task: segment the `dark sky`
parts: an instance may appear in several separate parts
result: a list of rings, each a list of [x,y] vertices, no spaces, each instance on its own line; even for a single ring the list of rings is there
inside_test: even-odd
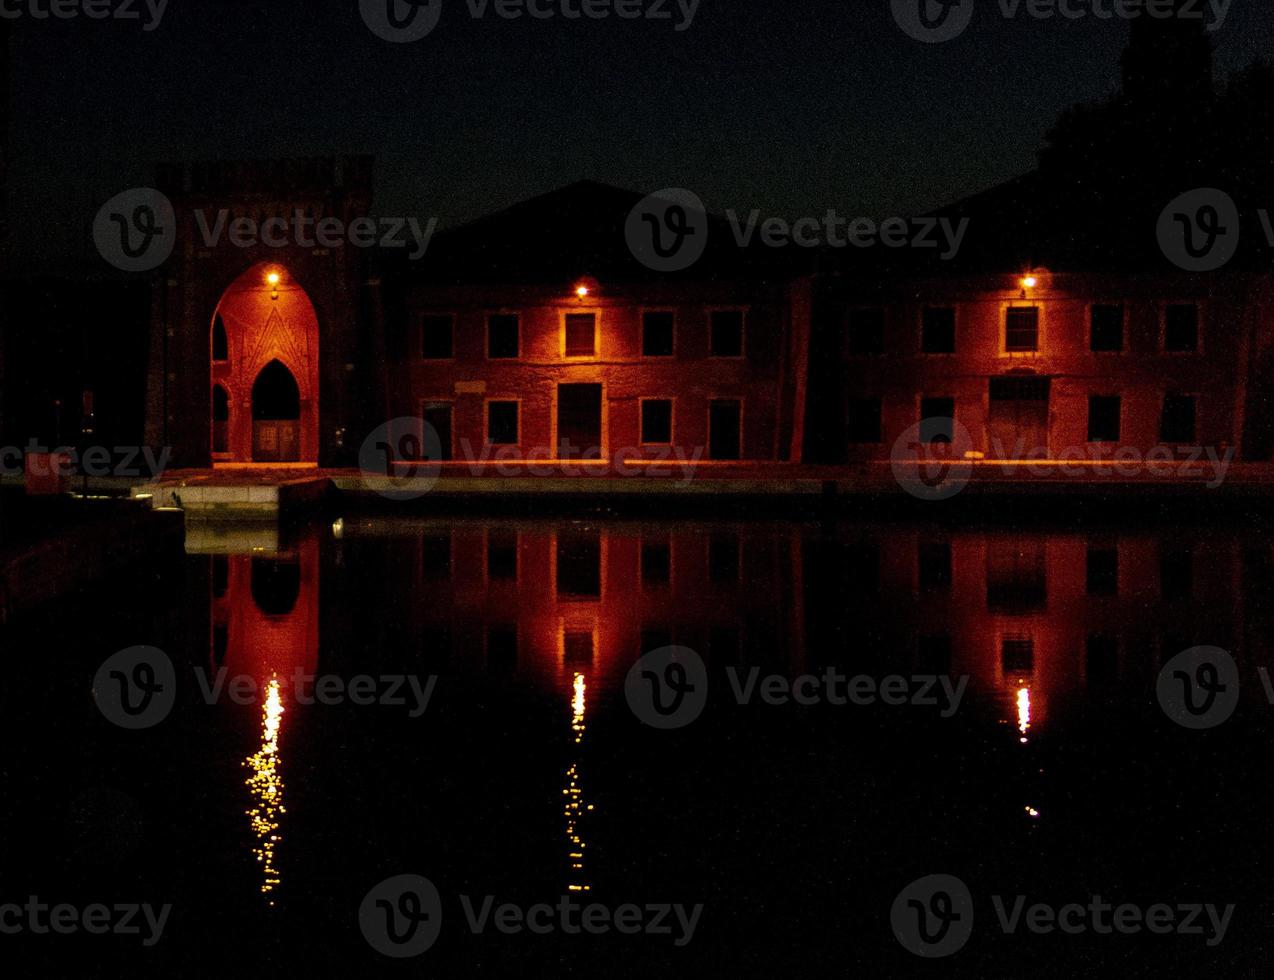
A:
[[[419,43],[392,46],[368,31],[353,0],[171,0],[159,28],[147,34],[136,21],[17,21],[13,44],[12,200],[19,270],[64,266],[61,256],[87,256],[85,229],[101,203],[120,190],[150,183],[156,161],[369,152],[378,156],[376,213],[441,217],[445,226],[586,176],[640,190],[682,185],[698,192],[710,208],[783,214],[915,214],[1029,169],[1045,132],[1061,108],[1112,92],[1128,27],[1120,21],[1004,19],[995,0],[978,0],[973,23],[961,37],[941,45],[920,45],[897,28],[886,0],[702,0],[691,28],[678,34],[670,22],[471,19],[463,0],[445,0],[440,26]],[[1214,36],[1220,77],[1259,54],[1274,55],[1274,3],[1234,0],[1224,25]]]

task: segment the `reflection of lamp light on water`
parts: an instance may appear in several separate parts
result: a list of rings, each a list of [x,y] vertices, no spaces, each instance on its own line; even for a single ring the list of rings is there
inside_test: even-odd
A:
[[[578,762],[572,762],[566,773],[567,784],[563,792],[568,854],[572,876],[583,873],[583,862],[586,845],[579,830],[579,821],[582,813],[593,811],[593,806],[584,802],[580,783]],[[584,673],[576,672],[573,681],[572,714],[572,731],[575,745],[581,744],[586,728],[585,722],[587,682]],[[568,883],[568,892],[591,892],[591,885],[579,883]]]
[[[287,811],[283,805],[283,782],[280,771],[279,734],[284,710],[278,677],[272,677],[267,686],[262,722],[262,741],[260,749],[243,763],[253,771],[246,781],[256,804],[248,813],[252,829],[259,841],[253,850],[257,860],[262,865],[263,883],[260,891],[268,896],[281,882],[275,862],[275,849],[279,840],[280,816]]]
[[[1018,729],[1021,736],[1020,741],[1023,745],[1027,742],[1026,733],[1031,725],[1031,696],[1029,687],[1023,687],[1018,690],[1016,699],[1017,707]]]

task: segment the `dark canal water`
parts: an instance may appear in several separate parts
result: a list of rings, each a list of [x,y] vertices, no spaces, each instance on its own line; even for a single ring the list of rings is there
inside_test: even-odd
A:
[[[1267,532],[1245,525],[1074,527],[1024,534],[1001,523],[956,530],[915,523],[656,522],[429,519],[347,516],[296,532],[193,529],[184,562],[109,582],[33,613],[0,633],[6,672],[0,714],[7,750],[0,766],[0,903],[172,905],[157,942],[140,915],[141,935],[34,934],[25,911],[6,914],[24,930],[0,935],[5,976],[937,976],[1265,976],[1274,946],[1274,835],[1269,822],[1272,710],[1261,679],[1274,637],[1274,555]],[[1233,652],[1242,690],[1233,717],[1202,731],[1171,721],[1155,695],[1160,669],[1179,652],[1201,644]],[[110,655],[141,644],[160,648],[175,666],[177,703],[157,725],[130,731],[108,722],[93,694],[95,672]],[[438,940],[419,958],[394,960],[374,950],[360,927],[360,905],[377,884],[404,873],[426,877],[439,893]],[[626,696],[625,679],[641,654],[673,645],[694,650],[706,666],[707,700],[696,720],[667,730],[642,724]],[[914,880],[952,874],[968,889],[972,932],[958,953],[931,963],[904,946],[890,924],[894,901]],[[1183,931],[1099,931],[1094,897],[1113,905],[1164,906]],[[996,901],[1011,915],[1017,896],[1069,912],[1073,932],[1004,931]],[[494,911],[480,932],[469,922],[489,896],[532,913],[551,933],[500,931]],[[596,906],[668,932],[591,933],[563,901]],[[295,675],[358,686],[359,705],[330,687],[324,704]],[[243,697],[204,695],[222,669]],[[768,703],[798,677],[802,703]],[[1228,916],[1223,934],[1194,903]]]

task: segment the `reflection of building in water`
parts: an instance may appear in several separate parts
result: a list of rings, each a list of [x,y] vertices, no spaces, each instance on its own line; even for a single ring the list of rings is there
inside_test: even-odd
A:
[[[1240,569],[1271,568],[1267,547],[1258,555],[1233,534],[1175,529],[1171,536],[1135,532],[1047,533],[1018,534],[991,530],[953,532],[902,525],[885,533],[863,528],[840,528],[834,540],[810,539],[804,545],[808,645],[830,662],[866,672],[947,672],[971,675],[971,693],[995,691],[1017,739],[1026,740],[1045,727],[1057,698],[1131,683],[1151,692],[1159,666],[1169,657],[1198,643],[1233,648],[1243,638]]]
[[[319,632],[319,544],[312,535],[289,551],[212,556],[213,583],[211,667],[214,671],[224,666],[230,676],[245,675],[253,677],[263,687],[273,675],[283,679],[285,693],[290,688],[289,681],[297,669],[312,675],[317,668]]]
[[[476,654],[489,669],[540,673],[551,686],[567,688],[577,673],[586,674],[589,690],[609,690],[641,653],[674,643],[691,647],[715,664],[756,663],[783,670],[798,662],[801,642],[799,537],[788,524],[703,524],[686,533],[650,523],[517,522],[512,520],[383,522],[346,520],[340,547],[355,550],[367,536],[398,538],[401,546],[389,549],[391,567],[378,586],[399,595],[404,626],[419,642],[425,667],[463,657],[471,666]]]

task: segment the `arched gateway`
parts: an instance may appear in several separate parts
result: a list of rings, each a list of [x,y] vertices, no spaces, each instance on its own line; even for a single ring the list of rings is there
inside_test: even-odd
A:
[[[304,289],[281,266],[263,263],[244,272],[224,293],[213,316],[210,338],[212,386],[226,390],[229,407],[227,419],[214,421],[213,456],[218,462],[317,462],[319,421],[318,322],[315,309]],[[221,421],[223,434],[219,436],[216,422]]]

